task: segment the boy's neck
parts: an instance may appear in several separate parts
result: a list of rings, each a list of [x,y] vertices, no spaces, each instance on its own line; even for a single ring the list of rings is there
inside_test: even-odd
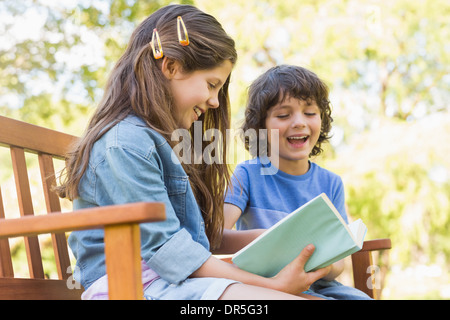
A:
[[[305,159],[297,160],[296,161],[283,159],[279,158],[277,159],[272,159],[272,157],[269,157],[270,160],[272,164],[273,165],[278,168],[278,170],[282,171],[285,173],[292,175],[303,175],[305,174],[309,171],[310,165],[309,159]]]

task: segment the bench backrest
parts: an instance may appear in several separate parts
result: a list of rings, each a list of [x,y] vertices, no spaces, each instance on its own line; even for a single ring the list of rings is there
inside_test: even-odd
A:
[[[77,137],[12,119],[0,116],[0,147],[10,149],[11,160],[20,216],[35,215],[27,165],[28,154],[34,155],[38,160],[45,204],[47,213],[62,211],[59,197],[51,190],[56,181],[55,178],[54,159],[63,159],[70,146],[76,141]],[[71,282],[71,268],[66,237],[64,233],[60,234],[52,234],[52,242],[58,279],[45,279],[40,246],[37,236],[24,237],[30,279],[15,279],[10,246],[8,239],[0,239],[0,299],[79,299],[83,290],[71,287],[69,291],[67,284]],[[5,212],[5,208],[0,187],[0,220],[8,216]],[[9,168],[3,163],[0,167],[0,172]]]

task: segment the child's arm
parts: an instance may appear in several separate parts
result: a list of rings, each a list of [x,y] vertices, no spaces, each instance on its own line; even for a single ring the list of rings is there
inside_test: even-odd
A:
[[[229,203],[224,203],[224,226],[222,242],[220,248],[215,249],[213,253],[216,254],[234,254],[256,238],[266,230],[264,229],[254,229],[238,231],[234,230],[231,230],[240,216],[242,211],[239,207]]]
[[[240,250],[256,238],[266,230],[264,229],[255,229],[239,231],[234,230],[224,229],[223,234],[221,246],[213,251],[214,254],[233,254]]]
[[[224,203],[224,226],[222,242],[220,248],[215,249],[213,253],[216,254],[233,254],[235,253],[244,247],[266,230],[264,229],[257,229],[245,230],[241,231],[231,230],[240,216],[242,211],[239,207],[229,203]]]
[[[232,279],[243,283],[277,290],[292,294],[297,294],[308,289],[311,284],[317,280],[326,276],[330,270],[330,267],[319,269],[313,272],[304,272],[304,265],[314,252],[314,245],[309,245],[302,250],[299,256],[279,272],[276,276],[269,278],[263,277],[243,270],[233,265],[220,260],[212,256],[198,269],[190,277],[212,277]]]
[[[329,281],[335,280],[336,276],[337,277],[343,272],[344,268],[344,261],[343,259],[336,262],[331,265],[331,269],[330,272],[322,279]]]
[[[242,211],[239,207],[229,203],[225,203],[224,206],[224,228],[227,229],[232,229],[235,224],[239,218],[242,212]]]

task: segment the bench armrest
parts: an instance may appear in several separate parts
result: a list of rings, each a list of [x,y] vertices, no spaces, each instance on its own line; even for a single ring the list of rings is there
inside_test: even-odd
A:
[[[373,251],[391,249],[391,239],[377,239],[373,240],[364,241],[363,248],[359,251],[353,254],[352,255],[353,276],[355,288],[359,289],[367,294],[372,298],[379,299],[379,292],[381,288],[377,288],[377,281],[381,281],[375,278],[381,275],[376,274],[373,263],[371,252]]]
[[[83,209],[68,213],[54,213],[38,216],[26,216],[15,219],[0,219],[0,239],[22,236],[31,236],[46,233],[60,233],[78,230],[104,228],[104,234],[106,269],[108,276],[108,291],[110,299],[143,299],[143,293],[141,269],[140,238],[139,223],[161,221],[165,219],[165,208],[163,203],[140,202],[136,203]]]
[[[391,244],[391,240],[387,238],[386,239],[382,239],[368,240],[364,241],[363,246],[363,248],[359,251],[373,251],[391,249],[392,245]]]
[[[95,229],[102,228],[113,225],[138,223],[160,221],[165,219],[164,203],[140,202],[136,203],[98,207],[83,209],[68,213],[57,214],[58,212],[51,213],[47,215],[33,216],[25,216],[20,218],[0,220],[0,238],[9,238],[23,236],[29,236],[47,233],[57,233],[88,229]]]

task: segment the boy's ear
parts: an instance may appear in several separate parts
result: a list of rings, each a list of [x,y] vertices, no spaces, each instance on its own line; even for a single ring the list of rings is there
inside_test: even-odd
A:
[[[166,78],[170,80],[181,70],[181,67],[178,61],[172,59],[167,57],[163,57],[162,65],[161,69]]]

